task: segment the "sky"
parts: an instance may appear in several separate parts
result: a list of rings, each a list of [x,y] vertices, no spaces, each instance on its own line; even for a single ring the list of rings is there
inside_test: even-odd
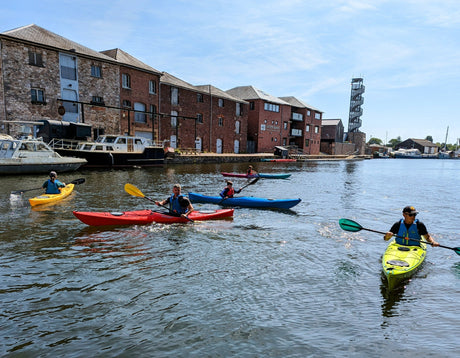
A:
[[[324,119],[341,119],[347,131],[352,78],[362,78],[365,88],[361,131],[366,133],[366,138],[376,137],[385,142],[398,137],[423,139],[431,135],[434,141],[444,143],[449,126],[447,143],[456,143],[460,132],[460,2],[456,0],[256,0],[166,0],[116,0],[108,1],[94,0],[28,1],[17,0],[2,3],[0,15],[0,32],[34,24],[97,51],[119,48],[159,71],[165,71],[193,85],[210,84],[223,90],[250,85],[277,97],[293,96],[322,111]]]

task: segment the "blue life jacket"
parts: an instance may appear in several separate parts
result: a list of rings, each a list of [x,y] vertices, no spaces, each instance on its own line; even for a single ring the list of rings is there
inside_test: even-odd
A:
[[[399,230],[397,234],[398,236],[412,238],[420,240],[421,238],[417,228],[418,219],[416,219],[412,225],[407,229],[405,224],[404,223],[404,219],[401,219],[400,224]],[[396,237],[396,243],[403,245],[410,246],[420,246],[420,242],[413,240]]]
[[[59,181],[60,180],[55,179],[54,182],[49,179],[43,184],[43,188],[47,189],[46,190],[46,194],[59,194],[60,192],[59,187],[64,187],[64,184]]]
[[[170,198],[170,210],[179,214],[185,214],[187,210],[187,208],[184,208],[180,206],[179,200],[183,198],[183,197],[184,196],[180,195],[175,198],[173,193]]]

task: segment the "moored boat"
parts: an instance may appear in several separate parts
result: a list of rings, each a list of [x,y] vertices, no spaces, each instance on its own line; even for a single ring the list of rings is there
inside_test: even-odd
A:
[[[277,174],[269,174],[259,173],[251,175],[240,173],[235,173],[221,172],[222,175],[226,177],[230,177],[249,178],[256,178],[258,177],[268,179],[285,179],[289,178],[292,174],[285,174],[281,173]]]
[[[382,262],[383,272],[386,278],[389,290],[391,290],[398,286],[402,281],[412,276],[422,264],[426,256],[426,244],[421,242],[419,246],[409,246],[397,244],[394,239],[389,244],[385,252],[382,257]]]
[[[149,224],[153,222],[162,223],[186,223],[191,221],[179,216],[172,215],[167,212],[163,213],[150,210],[139,210],[137,211],[113,212],[93,212],[73,211],[73,213],[79,220],[88,225],[93,226],[111,226],[134,225],[140,225]],[[220,209],[210,212],[205,212],[193,211],[187,216],[194,221],[216,220],[217,219],[232,218],[235,209]]]
[[[296,162],[297,160],[298,159],[292,158],[284,158],[274,159],[264,158],[260,160],[264,162]]]
[[[69,196],[72,192],[74,188],[74,184],[68,184],[63,188],[61,188],[61,192],[58,194],[43,194],[29,199],[30,204],[32,207],[45,204],[54,203],[59,201]]]
[[[24,136],[16,139],[9,135],[0,135],[0,174],[35,174],[48,173],[53,170],[59,172],[64,172],[77,170],[81,166],[87,163],[85,159],[69,157],[63,157],[51,149],[43,140],[29,136]]]
[[[300,203],[301,199],[272,199],[253,197],[236,197],[224,199],[219,196],[209,196],[197,193],[189,192],[188,195],[189,199],[193,202],[202,203],[211,203],[220,205],[225,206],[236,206],[254,208],[281,209],[289,209]]]
[[[164,150],[162,146],[156,145],[153,141],[143,137],[123,135],[103,135],[98,137],[96,141],[81,141],[69,139],[52,139],[50,145],[55,151],[63,155],[84,158],[89,162],[84,166],[91,167],[126,167],[139,166],[143,167],[164,165]]]

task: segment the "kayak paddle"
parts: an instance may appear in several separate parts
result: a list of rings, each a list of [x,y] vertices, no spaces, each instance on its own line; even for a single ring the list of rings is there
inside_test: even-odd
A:
[[[241,187],[239,192],[248,186],[251,185],[255,184],[260,178],[261,177],[258,177],[248,183]],[[220,204],[225,200],[228,198],[227,196],[227,198],[223,198],[218,204]]]
[[[125,191],[132,196],[141,197],[151,201],[155,203],[156,201],[153,199],[144,195],[137,187],[131,184],[127,183],[124,187]],[[172,214],[176,214],[169,207],[160,204],[158,205],[166,209]],[[186,219],[192,222],[194,222],[194,220],[185,216]]]
[[[41,187],[37,188],[22,190],[12,191],[11,194],[16,195],[26,192],[35,190],[44,189]],[[81,184],[85,182],[85,178],[78,178],[80,179],[76,179],[69,183],[67,184],[72,184],[77,185]]]
[[[364,230],[368,231],[385,235],[387,233],[383,232],[374,230],[362,227],[360,224],[352,220],[342,218],[342,219],[339,220],[339,224],[342,229],[346,231],[354,232],[358,232],[359,231]],[[439,247],[450,249],[454,251],[459,255],[460,255],[460,247],[456,247],[456,248],[439,245]],[[426,241],[413,238],[410,238],[410,240],[418,241],[424,243],[431,245],[433,245],[432,244]],[[397,235],[393,235],[393,236],[404,239],[408,239]]]

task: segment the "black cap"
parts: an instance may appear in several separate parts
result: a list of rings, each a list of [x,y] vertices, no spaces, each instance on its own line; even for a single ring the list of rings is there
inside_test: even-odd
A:
[[[412,206],[407,206],[403,209],[403,213],[412,214],[417,214],[420,212],[416,211],[416,209]]]
[[[57,173],[55,171],[51,171],[49,175],[51,177],[49,178],[57,177]]]

